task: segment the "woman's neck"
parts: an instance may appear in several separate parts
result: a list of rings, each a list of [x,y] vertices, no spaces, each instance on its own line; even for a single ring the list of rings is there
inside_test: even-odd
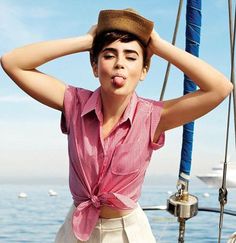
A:
[[[125,110],[129,103],[131,96],[132,95],[124,96],[108,95],[101,92],[102,109],[103,113],[103,136],[104,138],[109,134],[113,127],[117,124]]]

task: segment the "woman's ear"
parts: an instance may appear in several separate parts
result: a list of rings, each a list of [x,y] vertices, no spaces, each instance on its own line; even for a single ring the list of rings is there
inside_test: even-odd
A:
[[[146,77],[148,71],[148,67],[146,65],[144,68],[143,66],[142,72],[140,77],[140,81],[143,81]]]
[[[93,73],[96,78],[98,77],[98,71],[97,64],[95,63],[92,64]]]

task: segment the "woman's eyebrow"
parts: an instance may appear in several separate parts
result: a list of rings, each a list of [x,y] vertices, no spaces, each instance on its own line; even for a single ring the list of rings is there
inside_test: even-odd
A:
[[[125,49],[124,52],[128,54],[137,54],[135,55],[139,56],[139,53],[136,51],[132,49]]]
[[[124,49],[123,52],[127,54],[132,54],[133,53],[137,55],[138,57],[139,55],[140,54],[136,51],[132,49]],[[109,51],[115,53],[119,52],[116,50],[118,49],[107,47],[109,48],[105,48],[101,51],[104,52]]]
[[[101,51],[104,52],[108,51],[117,53],[117,50],[114,48],[105,48]]]

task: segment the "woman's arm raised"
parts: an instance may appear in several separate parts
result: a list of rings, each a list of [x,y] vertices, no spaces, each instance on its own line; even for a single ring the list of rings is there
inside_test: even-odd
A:
[[[38,71],[36,68],[41,65],[56,58],[71,54],[90,50],[96,30],[96,26],[93,26],[87,34],[83,36],[58,40],[54,40],[32,44],[19,48],[17,48],[1,57],[1,64],[4,70],[9,76],[18,86],[32,97],[44,104],[55,109],[62,110],[63,106],[63,101],[65,89],[66,87],[64,83],[53,77]]]
[[[154,30],[151,37],[150,46],[151,52],[163,58],[174,65],[186,74],[189,78],[193,80],[199,88],[196,92],[188,94],[176,99],[166,101],[165,100],[160,122],[156,130],[155,137],[154,139],[157,139],[162,131],[168,130],[175,127],[180,126],[196,119],[204,115],[213,109],[229,95],[233,88],[233,86],[229,80],[221,73],[200,59],[180,49],[161,39],[157,33]]]

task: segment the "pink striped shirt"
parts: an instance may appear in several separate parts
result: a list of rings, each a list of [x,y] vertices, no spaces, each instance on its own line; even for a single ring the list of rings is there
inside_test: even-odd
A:
[[[77,238],[84,241],[88,240],[96,224],[99,217],[101,204],[117,209],[133,209],[140,196],[142,184],[144,179],[145,172],[149,163],[153,150],[157,149],[163,146],[164,142],[164,134],[161,135],[156,144],[152,142],[155,130],[160,119],[160,114],[162,107],[162,102],[140,98],[134,93],[125,111],[118,124],[115,126],[106,139],[102,139],[102,128],[103,120],[102,107],[100,95],[100,88],[93,92],[88,90],[77,88],[72,86],[68,86],[64,99],[64,109],[62,114],[61,125],[62,132],[68,134],[68,145],[70,165],[69,170],[69,185],[76,209],[73,216],[72,224],[74,233]]]

